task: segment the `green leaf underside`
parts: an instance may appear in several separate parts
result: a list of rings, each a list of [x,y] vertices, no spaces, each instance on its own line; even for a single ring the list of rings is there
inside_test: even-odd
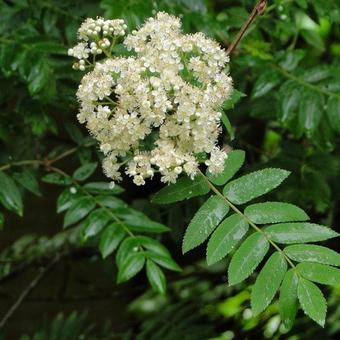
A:
[[[251,205],[247,207],[244,212],[247,217],[254,223],[259,224],[265,224],[282,222],[299,221],[305,221],[309,219],[308,215],[300,208],[292,204],[287,203],[275,202],[265,202]]]
[[[271,302],[279,288],[285,274],[287,270],[287,263],[283,255],[276,251],[268,260],[260,272],[258,276],[252,289],[251,296],[251,305],[253,313],[256,315],[262,312]]]
[[[70,185],[72,182],[70,178],[65,175],[64,175],[57,173],[50,173],[42,177],[42,181],[50,184],[61,185]]]
[[[190,223],[186,230],[183,241],[183,248],[182,246],[183,253],[185,253],[201,244],[208,238],[211,233],[221,221],[229,211],[229,207],[224,200],[220,197],[215,195],[210,197],[201,207],[197,212]]]
[[[305,242],[314,242],[326,240],[338,236],[339,234],[331,229],[327,227],[316,224],[310,223],[302,223],[297,222],[293,223],[283,223],[270,226],[265,229],[265,232],[272,241],[285,244],[298,243]]]
[[[108,214],[104,209],[100,208],[91,212],[87,218],[85,220],[82,225],[82,233],[85,240],[96,235],[108,224],[110,220],[110,216]]]
[[[127,257],[120,265],[118,269],[117,283],[121,283],[129,280],[140,272],[144,266],[145,262],[145,259],[142,253],[137,253]]]
[[[241,216],[237,214],[234,214],[224,220],[213,233],[209,240],[207,248],[207,261],[208,265],[210,265],[217,262],[223,258],[231,252],[248,231],[249,226],[245,219]]]
[[[293,269],[291,269],[286,272],[280,289],[279,304],[279,309],[280,315],[286,330],[290,330],[293,326],[298,308],[297,288],[298,286],[298,277]]]
[[[3,205],[6,208],[17,213],[20,217],[23,213],[23,204],[20,192],[15,183],[10,177],[3,172],[0,171],[0,201]]]
[[[320,289],[313,283],[301,277],[298,284],[298,298],[304,312],[307,315],[321,326],[324,327],[327,308],[326,301]]]
[[[76,200],[69,209],[66,213],[64,219],[64,228],[65,228],[77,222],[78,222],[87,215],[94,209],[96,205],[94,201],[89,197],[80,197],[82,198]]]
[[[153,253],[149,251],[145,251],[145,256],[153,261],[162,267],[172,271],[181,271],[181,269],[176,262],[172,259],[170,255],[166,256]]]
[[[282,169],[272,168],[262,170],[253,172],[230,182],[225,186],[223,190],[223,194],[232,202],[236,204],[242,204],[247,202],[255,198],[265,194],[269,192],[281,184],[281,183],[291,172]]]
[[[194,197],[206,194],[210,191],[210,189],[205,179],[201,176],[197,176],[193,181],[188,177],[183,177],[178,180],[175,184],[171,184],[163,188],[152,197],[152,202],[160,204],[167,204],[176,202],[180,201]]]
[[[229,284],[233,285],[241,282],[250,276],[265,256],[269,249],[269,243],[265,237],[262,233],[256,232],[248,237],[241,245],[236,251],[231,260],[228,271]]]
[[[153,262],[149,260],[147,260],[146,265],[146,269],[147,277],[150,283],[154,290],[162,294],[164,294],[166,290],[166,280],[164,275],[161,269]]]
[[[98,163],[94,162],[96,163],[90,163],[83,165],[76,170],[73,175],[73,178],[78,181],[82,181],[86,179],[92,175],[96,169],[98,164]]]
[[[100,239],[99,245],[99,249],[103,258],[105,258],[110,255],[113,251],[115,251],[119,244],[123,239],[125,235],[125,233],[120,224],[114,222],[110,224],[109,224],[102,233]]]
[[[208,170],[207,172],[207,176],[210,180],[210,181],[216,185],[223,185],[232,178],[241,167],[244,162],[245,156],[245,152],[242,150],[234,150],[228,153],[228,157],[225,161],[224,168],[223,172],[217,175],[212,175]]]
[[[340,285],[340,269],[332,267],[327,265],[316,263],[309,263],[305,262],[303,263],[299,263],[296,267],[303,277],[309,280],[322,284],[335,286],[336,285]]]
[[[302,262],[313,262],[337,266],[340,266],[340,254],[328,248],[322,246],[316,245],[302,244],[295,245],[287,246],[284,251],[288,257],[295,261]]]

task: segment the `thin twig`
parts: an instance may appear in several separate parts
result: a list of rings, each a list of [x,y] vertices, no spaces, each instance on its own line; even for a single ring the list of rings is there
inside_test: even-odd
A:
[[[238,33],[228,48],[226,52],[229,56],[232,53],[242,38],[250,26],[257,16],[262,15],[265,9],[267,4],[267,0],[259,0],[253,9],[250,15],[247,20]]]
[[[62,256],[58,255],[45,267],[40,270],[38,274],[22,292],[14,303],[1,320],[0,323],[0,329],[2,329],[5,325],[9,319],[15,312],[18,309],[25,299],[39,283],[43,278],[52,268],[60,259],[61,257]]]

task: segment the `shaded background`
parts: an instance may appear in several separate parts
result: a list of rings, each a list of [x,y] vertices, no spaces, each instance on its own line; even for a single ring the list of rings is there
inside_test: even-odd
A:
[[[5,224],[0,240],[0,317],[6,313],[20,293],[25,290],[43,267],[57,254],[63,254],[65,243],[72,251],[61,259],[44,277],[7,322],[2,335],[4,339],[16,339],[26,333],[30,339],[38,331],[37,339],[76,339],[82,335],[87,339],[133,338],[151,339],[258,338],[312,339],[320,336],[324,339],[338,337],[340,327],[339,287],[323,289],[329,300],[328,319],[324,330],[315,325],[299,311],[297,326],[288,334],[282,334],[276,305],[258,317],[253,318],[249,306],[249,287],[243,284],[229,289],[226,283],[225,262],[210,268],[204,264],[204,248],[182,257],[180,250],[184,227],[199,205],[199,200],[169,206],[161,209],[148,203],[148,197],[161,187],[156,179],[142,188],[137,188],[126,178],[121,185],[127,190],[121,196],[128,203],[171,227],[171,232],[161,237],[183,269],[181,274],[167,273],[170,293],[164,298],[150,291],[144,274],[120,286],[115,284],[116,272],[114,256],[103,261],[92,244],[73,244],[68,232],[62,232],[62,215],[56,213],[56,200],[62,188],[40,182],[41,197],[25,192],[23,219],[0,208]],[[340,62],[340,3],[336,1],[278,0],[268,2],[267,10],[251,27],[231,58],[230,69],[237,90],[233,105],[224,108],[233,126],[233,131],[225,131],[222,143],[247,150],[247,171],[267,166],[279,166],[292,171],[292,175],[272,197],[299,205],[304,208],[315,222],[332,226],[339,231],[339,203]],[[256,1],[172,0],[150,1],[146,0],[56,1],[0,0],[0,165],[23,159],[39,159],[50,153],[57,153],[75,146],[80,130],[85,137],[87,133],[76,121],[77,105],[75,95],[81,75],[71,69],[72,61],[65,53],[75,42],[77,29],[85,17],[125,18],[130,30],[161,9],[182,17],[184,32],[202,31],[227,47],[247,17]],[[83,161],[100,158],[95,147],[80,146],[75,154],[59,162],[58,167],[71,174]],[[99,168],[93,179],[105,180]],[[339,251],[336,240],[326,244]],[[40,178],[44,171],[37,170],[34,175]]]

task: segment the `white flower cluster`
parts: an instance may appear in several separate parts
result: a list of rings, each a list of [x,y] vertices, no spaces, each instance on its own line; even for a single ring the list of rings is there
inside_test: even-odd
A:
[[[221,105],[232,92],[232,80],[224,70],[229,58],[219,44],[200,33],[194,34],[182,34],[180,19],[160,11],[155,18],[148,19],[144,25],[126,36],[122,43],[132,55],[123,57],[111,56],[111,47],[117,39],[125,34],[125,23],[120,20],[87,19],[80,27],[79,34],[80,43],[68,52],[80,60],[76,68],[85,69],[85,63],[92,64],[87,58],[92,54],[95,56],[103,52],[106,56],[95,63],[93,70],[84,76],[78,89],[77,96],[81,106],[78,118],[81,123],[86,123],[90,132],[100,143],[100,149],[105,155],[103,166],[106,175],[116,181],[120,180],[122,167],[137,185],[142,185],[158,171],[163,182],[174,182],[182,172],[193,178],[198,173],[199,159],[206,155],[206,163],[211,173],[216,174],[222,171],[227,154],[216,145],[220,131]]]

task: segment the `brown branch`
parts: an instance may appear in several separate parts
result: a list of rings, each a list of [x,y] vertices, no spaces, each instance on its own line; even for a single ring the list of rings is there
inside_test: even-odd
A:
[[[246,32],[257,16],[262,15],[265,9],[267,4],[267,0],[259,0],[253,9],[250,15],[247,20],[238,33],[228,48],[226,52],[229,55],[233,52],[236,47]]]

